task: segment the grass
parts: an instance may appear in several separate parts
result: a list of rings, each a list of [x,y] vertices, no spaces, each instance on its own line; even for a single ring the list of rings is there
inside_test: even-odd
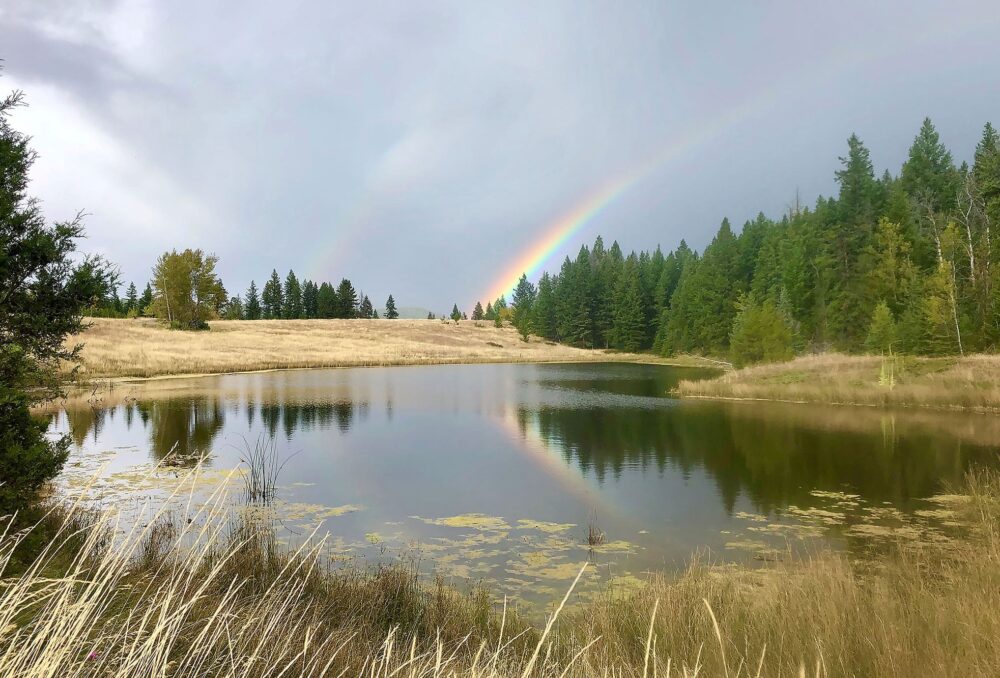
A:
[[[881,406],[885,405],[992,411],[1000,410],[1000,355],[975,355],[958,358],[851,356],[839,354],[825,354],[798,358],[789,362],[751,367],[727,373],[715,379],[702,381],[681,381],[676,392],[683,396],[746,400],[764,400]]]
[[[765,569],[718,568],[696,562],[679,577],[654,576],[646,586],[627,594],[609,592],[594,601],[572,605],[572,587],[544,625],[534,626],[479,587],[463,594],[439,581],[428,585],[403,567],[328,572],[322,565],[322,540],[309,540],[293,552],[278,550],[261,511],[245,511],[231,519],[220,491],[206,507],[190,516],[164,516],[122,534],[113,514],[103,513],[82,521],[77,510],[58,508],[52,512],[71,518],[25,571],[9,571],[10,556],[27,533],[6,531],[0,538],[0,675],[169,676],[235,675],[246,676],[308,675],[419,676],[820,676],[997,675],[1000,671],[1000,477],[980,472],[969,476],[966,500],[957,505],[971,526],[969,539],[946,546],[898,547],[875,567],[860,567],[825,551],[805,561],[772,564]]]
[[[93,319],[88,319],[89,328],[69,341],[84,344],[81,375],[86,379],[117,378],[141,378],[183,374],[210,374],[292,368],[407,365],[454,363],[635,361],[677,364],[703,364],[694,357],[668,361],[651,355],[580,349],[544,341],[536,337],[524,343],[512,327],[496,328],[492,323],[468,321],[450,322],[419,320],[329,320],[213,321],[208,332],[186,332],[170,330],[153,319]]]

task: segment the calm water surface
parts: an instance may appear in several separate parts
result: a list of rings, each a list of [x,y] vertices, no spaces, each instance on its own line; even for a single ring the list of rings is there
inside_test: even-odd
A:
[[[1000,429],[995,417],[947,413],[892,412],[874,409],[672,400],[667,394],[679,379],[709,376],[705,371],[629,364],[483,365],[288,371],[173,380],[155,385],[127,387],[113,395],[138,397],[116,405],[70,405],[53,417],[53,431],[71,432],[76,447],[63,482],[77,490],[94,472],[101,476],[88,490],[97,502],[122,506],[162,494],[183,467],[201,459],[217,477],[238,465],[248,440],[272,439],[285,463],[278,494],[287,541],[301,540],[316,527],[331,534],[330,556],[353,563],[412,556],[421,566],[461,580],[485,580],[517,599],[536,600],[561,592],[585,559],[596,563],[590,585],[633,585],[649,571],[681,568],[695,550],[707,550],[715,561],[759,562],[822,543],[864,555],[892,539],[945,539],[954,529],[945,494],[972,464],[998,465]],[[605,534],[605,543],[593,549],[586,544],[590,523]]]

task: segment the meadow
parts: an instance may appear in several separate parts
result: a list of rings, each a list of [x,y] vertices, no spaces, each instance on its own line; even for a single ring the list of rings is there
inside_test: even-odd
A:
[[[675,390],[679,396],[737,400],[762,400],[851,405],[923,407],[988,411],[1000,410],[1000,355],[971,355],[962,357],[874,356],[859,356],[830,353],[796,358],[788,362],[754,366],[728,372],[714,379],[701,381],[682,381]]]
[[[512,327],[495,328],[491,322],[424,320],[336,320],[212,321],[208,331],[190,332],[170,330],[154,319],[90,319],[84,332],[68,339],[67,344],[83,343],[81,376],[85,379],[106,378],[139,378],[185,374],[212,374],[276,369],[503,362],[570,362],[637,361],[676,364],[704,364],[697,359],[685,358],[669,361],[648,355],[576,348],[534,338],[524,343]]]
[[[0,537],[0,674],[14,676],[360,675],[373,678],[451,676],[815,676],[996,675],[1000,664],[1000,477],[973,472],[945,508],[968,526],[968,538],[937,544],[898,544],[875,565],[852,562],[825,550],[803,560],[778,561],[762,568],[714,566],[696,559],[680,576],[651,575],[644,585],[576,604],[571,587],[544,620],[529,620],[481,587],[460,591],[441,580],[424,582],[403,564],[367,569],[332,570],[323,565],[323,540],[307,539],[294,551],[276,546],[261,496],[249,482],[245,508],[233,514],[221,489],[204,507],[182,514],[164,513],[124,531],[111,511],[92,514],[66,503],[56,503],[32,530],[4,531]],[[41,553],[25,554],[34,531],[43,533]]]

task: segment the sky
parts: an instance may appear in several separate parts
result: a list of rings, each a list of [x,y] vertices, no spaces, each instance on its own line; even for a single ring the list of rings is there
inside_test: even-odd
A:
[[[834,173],[852,132],[869,146],[876,169],[897,172],[923,118],[930,116],[958,161],[970,158],[986,120],[1000,125],[1000,9],[995,0],[680,2],[340,2],[4,0],[0,5],[0,90],[25,89],[29,105],[12,118],[39,151],[31,189],[52,221],[87,212],[85,250],[105,254],[141,289],[157,256],[168,249],[200,248],[218,255],[220,275],[231,294],[240,293],[253,278],[259,287],[273,269],[317,281],[349,278],[379,306],[391,292],[399,305],[444,311],[486,300],[558,221],[613,184],[614,194],[546,252],[540,268],[553,271],[599,234],[629,250],[675,247],[682,238],[700,251],[726,216],[737,226],[760,212],[779,217],[799,195],[806,204],[836,192]]]

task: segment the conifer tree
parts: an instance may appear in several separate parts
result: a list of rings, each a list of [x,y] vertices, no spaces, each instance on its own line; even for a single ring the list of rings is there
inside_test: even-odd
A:
[[[627,351],[635,352],[643,348],[646,336],[646,326],[643,309],[638,257],[633,253],[626,259],[622,272],[617,281],[612,297],[613,318],[610,333],[611,344],[615,347]]]
[[[487,306],[484,312],[484,316],[483,316],[485,320],[493,320],[496,318],[496,314],[491,302],[488,301]]]
[[[338,307],[339,303],[336,292],[333,287],[329,282],[323,282],[319,287],[317,294],[317,317],[324,319],[328,319],[337,317]]]
[[[355,318],[357,313],[358,298],[357,293],[350,280],[344,278],[339,285],[336,294],[337,300],[336,317],[341,318]]]
[[[532,308],[536,294],[535,288],[527,279],[526,274],[522,274],[513,293],[512,302],[513,313],[512,318],[513,324],[520,334],[523,341],[527,341],[532,329]]]
[[[472,320],[476,321],[480,321],[484,319],[484,311],[480,301],[477,301],[472,315]]]
[[[455,304],[449,317],[457,324],[461,317],[461,313],[458,308],[456,303]]]
[[[139,314],[146,314],[153,301],[153,294],[151,284],[147,283],[142,294],[139,298],[138,307]]]
[[[306,280],[302,286],[302,308],[303,316],[308,319],[313,319],[318,317],[318,287],[312,280]]]
[[[737,367],[764,362],[777,362],[791,359],[793,355],[794,339],[794,330],[790,319],[770,297],[761,302],[750,295],[744,295],[738,303],[738,312],[734,321],[731,338],[731,359]]]
[[[286,319],[298,319],[303,317],[302,291],[300,283],[292,270],[290,270],[286,278],[283,290],[282,299],[282,317]]]
[[[283,295],[281,282],[276,270],[272,270],[272,274],[264,286],[261,297],[262,303],[262,313],[264,319],[278,319],[282,317],[283,305]]]
[[[245,296],[244,311],[245,318],[248,320],[259,320],[261,317],[261,305],[257,287],[252,279]]]
[[[372,319],[374,316],[374,309],[367,295],[364,295],[360,304],[358,316],[365,319]]]
[[[532,323],[533,331],[546,339],[553,340],[557,339],[556,326],[554,284],[551,276],[546,271],[540,279],[537,293],[532,312],[533,316]]]
[[[391,320],[397,319],[399,316],[393,296],[390,294],[386,302],[385,307],[385,318]]]
[[[884,353],[890,353],[893,349],[893,345],[897,339],[896,323],[891,310],[887,302],[883,300],[878,303],[872,315],[865,342],[865,347],[868,352],[877,354]]]
[[[129,286],[128,286],[123,310],[127,313],[137,312],[138,296],[136,287],[134,282],[130,282]]]

